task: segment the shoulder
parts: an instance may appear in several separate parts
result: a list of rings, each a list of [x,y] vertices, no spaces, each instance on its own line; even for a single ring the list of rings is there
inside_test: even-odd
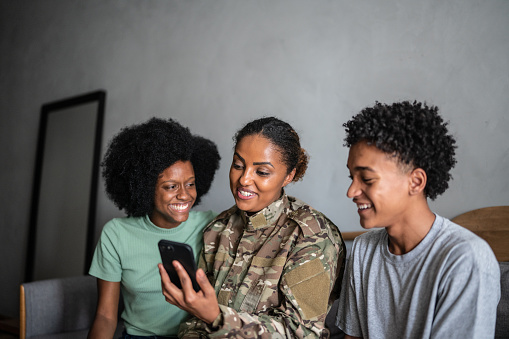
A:
[[[458,252],[458,255],[471,255],[482,265],[488,262],[497,261],[490,246],[486,241],[469,230],[459,225],[454,223],[448,219],[444,218],[443,225],[440,233],[437,237],[437,239],[441,244],[444,249],[450,252]]]
[[[238,209],[236,205],[234,205],[228,209],[223,211],[216,216],[214,220],[214,221],[219,220],[229,219],[230,217],[238,211]]]
[[[361,260],[361,257],[363,262],[373,257],[376,253],[380,253],[379,247],[387,242],[382,240],[387,237],[387,233],[384,227],[379,229],[372,229],[356,237],[353,242],[351,250],[351,254],[349,256],[351,260]]]
[[[308,204],[294,197],[288,196],[289,206],[288,218],[295,222],[301,230],[304,237],[313,237],[322,235],[326,235],[334,242],[342,242],[338,228],[333,222],[322,213],[312,207]]]
[[[435,240],[434,246],[437,250],[437,255],[443,258],[443,260],[455,265],[460,265],[460,264],[472,266],[487,273],[496,274],[499,269],[495,256],[490,246],[486,241],[464,227],[460,226],[443,217],[443,224],[441,229]]]
[[[133,229],[138,229],[140,221],[143,217],[122,217],[112,219],[105,224],[101,232],[100,239],[100,243],[104,246],[110,245],[115,247],[131,234]]]
[[[500,290],[500,266],[487,242],[468,230],[444,218],[443,224],[432,246],[429,256],[432,263],[436,265],[439,292],[444,296],[455,295],[456,291],[461,291],[461,297],[468,300],[469,296],[482,299],[485,306],[496,299]]]
[[[232,207],[220,213],[213,218],[212,219],[206,228],[208,230],[213,228],[222,227],[223,227],[228,224],[229,221],[232,216],[235,215],[238,210],[237,206],[233,205]]]
[[[206,226],[208,224],[217,216],[217,213],[213,211],[209,210],[207,211],[191,211],[189,214],[189,219],[188,217],[189,222],[194,224]]]
[[[121,217],[117,218],[114,218],[109,221],[105,224],[103,229],[102,232],[105,233],[116,233],[121,232],[126,229],[134,227],[138,227],[142,221],[143,217]]]
[[[385,236],[387,232],[386,232],[385,228],[381,228],[377,229],[372,229],[356,237],[355,236],[354,243],[361,244],[378,243],[379,240]]]
[[[443,217],[443,223],[442,228],[437,236],[436,241],[440,243],[446,250],[463,252],[488,253],[492,254],[492,250],[486,241],[467,229]]]

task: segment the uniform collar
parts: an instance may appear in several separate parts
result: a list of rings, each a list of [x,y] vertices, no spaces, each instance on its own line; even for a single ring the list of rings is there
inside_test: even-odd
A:
[[[262,228],[276,224],[283,210],[288,204],[288,198],[283,189],[283,191],[279,199],[278,199],[265,208],[258,212],[250,216],[244,211],[241,211],[241,216],[243,220],[246,225],[246,229],[256,230]]]

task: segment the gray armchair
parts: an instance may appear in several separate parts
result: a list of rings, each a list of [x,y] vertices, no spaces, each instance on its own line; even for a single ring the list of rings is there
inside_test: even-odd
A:
[[[89,276],[79,276],[66,278],[45,280],[25,283],[20,286],[20,338],[57,339],[74,338],[72,339],[86,338],[89,329],[94,319],[97,302],[97,293],[96,278]],[[123,327],[120,321],[114,338],[119,337]]]

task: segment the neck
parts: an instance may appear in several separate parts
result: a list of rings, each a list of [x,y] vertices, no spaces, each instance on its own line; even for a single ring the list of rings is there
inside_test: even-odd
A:
[[[165,218],[159,216],[155,213],[152,213],[149,217],[150,221],[156,226],[160,228],[169,229],[171,229],[177,227],[182,223],[180,222],[170,221],[165,219]]]
[[[392,254],[401,255],[409,252],[415,248],[424,238],[428,234],[435,220],[435,214],[431,211],[426,203],[425,205],[411,210],[406,213],[407,216],[398,224],[386,227],[389,239],[389,250]]]

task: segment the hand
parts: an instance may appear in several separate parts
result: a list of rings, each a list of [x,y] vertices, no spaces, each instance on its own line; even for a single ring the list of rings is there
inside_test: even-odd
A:
[[[201,289],[198,293],[194,291],[190,277],[182,266],[178,261],[172,261],[181,282],[182,290],[175,286],[171,281],[167,273],[162,264],[158,264],[159,271],[161,278],[162,291],[166,301],[182,309],[209,324],[215,320],[220,313],[220,311],[214,288],[210,283],[202,269],[198,269],[196,275],[196,279]]]

